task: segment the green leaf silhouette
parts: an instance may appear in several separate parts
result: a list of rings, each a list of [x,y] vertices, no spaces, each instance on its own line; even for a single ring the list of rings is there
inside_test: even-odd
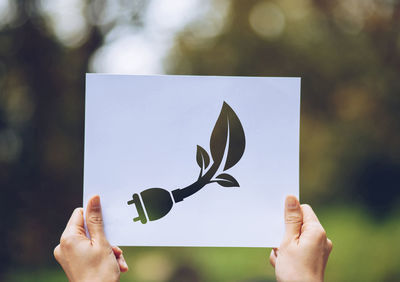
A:
[[[241,122],[236,114],[229,105],[224,102],[227,107],[227,111],[229,127],[229,139],[228,152],[224,170],[226,170],[234,166],[241,158],[244,152],[245,148],[245,136],[243,128]]]
[[[245,148],[245,136],[243,128],[241,123],[235,112],[232,109],[226,102],[224,102],[219,116],[212,132],[210,142],[210,147],[211,155],[215,163],[219,163],[222,161],[224,154],[226,146],[227,148],[227,155],[226,162],[224,167],[224,171],[234,166],[241,158],[244,152]],[[228,140],[229,136],[229,144],[227,144]]]
[[[206,169],[209,165],[210,161],[210,158],[206,150],[201,147],[202,146],[197,145],[196,160],[200,168],[202,168]]]
[[[224,103],[219,116],[217,120],[211,135],[210,142],[210,149],[212,158],[214,162],[220,164],[223,158],[226,145],[228,136],[228,122],[227,109],[227,105],[224,101]]]
[[[238,187],[240,186],[236,179],[232,176],[228,174],[224,173],[219,175],[215,178],[218,178],[214,181],[216,182],[222,186],[227,187]]]

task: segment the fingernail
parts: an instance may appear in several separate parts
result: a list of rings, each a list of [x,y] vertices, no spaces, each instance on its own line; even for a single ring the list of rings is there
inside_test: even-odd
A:
[[[128,266],[124,258],[122,257],[121,256],[122,263],[125,268],[128,268]]]
[[[95,196],[92,200],[92,204],[91,202],[93,208],[96,209],[96,208],[100,208],[100,198],[99,196]]]
[[[295,209],[297,206],[297,202],[296,198],[292,197],[288,197],[286,201],[286,207],[289,209]]]

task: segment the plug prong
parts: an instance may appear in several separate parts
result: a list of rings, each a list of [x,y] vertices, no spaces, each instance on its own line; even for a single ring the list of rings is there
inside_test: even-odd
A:
[[[136,207],[138,213],[138,217],[135,217],[133,220],[134,222],[141,221],[142,225],[143,224],[147,223],[147,219],[141,202],[138,194],[136,192],[132,197],[133,199],[127,202],[129,206],[130,205],[134,203]]]

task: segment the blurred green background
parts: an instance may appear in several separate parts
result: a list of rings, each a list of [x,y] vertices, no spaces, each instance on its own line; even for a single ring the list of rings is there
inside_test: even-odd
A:
[[[312,204],[334,245],[326,274],[326,281],[400,281],[400,78],[400,0],[198,0],[96,0],[0,0],[0,264],[0,281],[66,281],[63,272],[53,258],[52,252],[74,207],[82,205],[84,103],[85,72],[265,76],[302,76],[301,135],[301,202]],[[269,250],[244,248],[132,248],[123,248],[131,271],[121,277],[123,281],[274,281],[273,271],[268,262]]]

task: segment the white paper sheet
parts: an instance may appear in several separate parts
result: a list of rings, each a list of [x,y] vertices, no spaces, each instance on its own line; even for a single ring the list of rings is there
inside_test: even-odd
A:
[[[283,206],[285,195],[299,195],[299,139],[300,105],[300,78],[187,76],[154,76],[87,74],[86,79],[85,145],[84,166],[84,205],[92,195],[100,194],[106,235],[112,245],[135,246],[196,246],[279,247],[284,231]],[[218,169],[207,182],[218,180],[225,185],[235,185],[235,181],[223,176],[225,182],[215,177],[223,173],[232,176],[241,187],[225,187],[215,182],[204,185],[199,191],[181,201],[176,202],[172,191],[197,183],[201,168],[196,160],[197,144],[207,152],[199,155],[204,175],[215,163],[210,149],[211,145]],[[222,141],[227,132],[227,143],[223,152],[223,159],[219,162],[218,144],[209,143],[214,127],[218,127],[214,143]],[[148,222],[133,221],[138,215],[137,204],[130,202],[136,193],[138,205],[144,206],[142,220]],[[149,188],[161,188],[168,192],[155,192],[139,194]],[[237,118],[243,128],[245,143],[242,157],[243,140]],[[169,209],[169,205],[173,206],[166,215],[156,220],[151,220]],[[223,171],[229,157],[232,167]],[[207,154],[210,159],[208,167],[204,165]],[[166,203],[160,207],[155,203],[162,200]],[[224,120],[229,131],[224,131]]]

